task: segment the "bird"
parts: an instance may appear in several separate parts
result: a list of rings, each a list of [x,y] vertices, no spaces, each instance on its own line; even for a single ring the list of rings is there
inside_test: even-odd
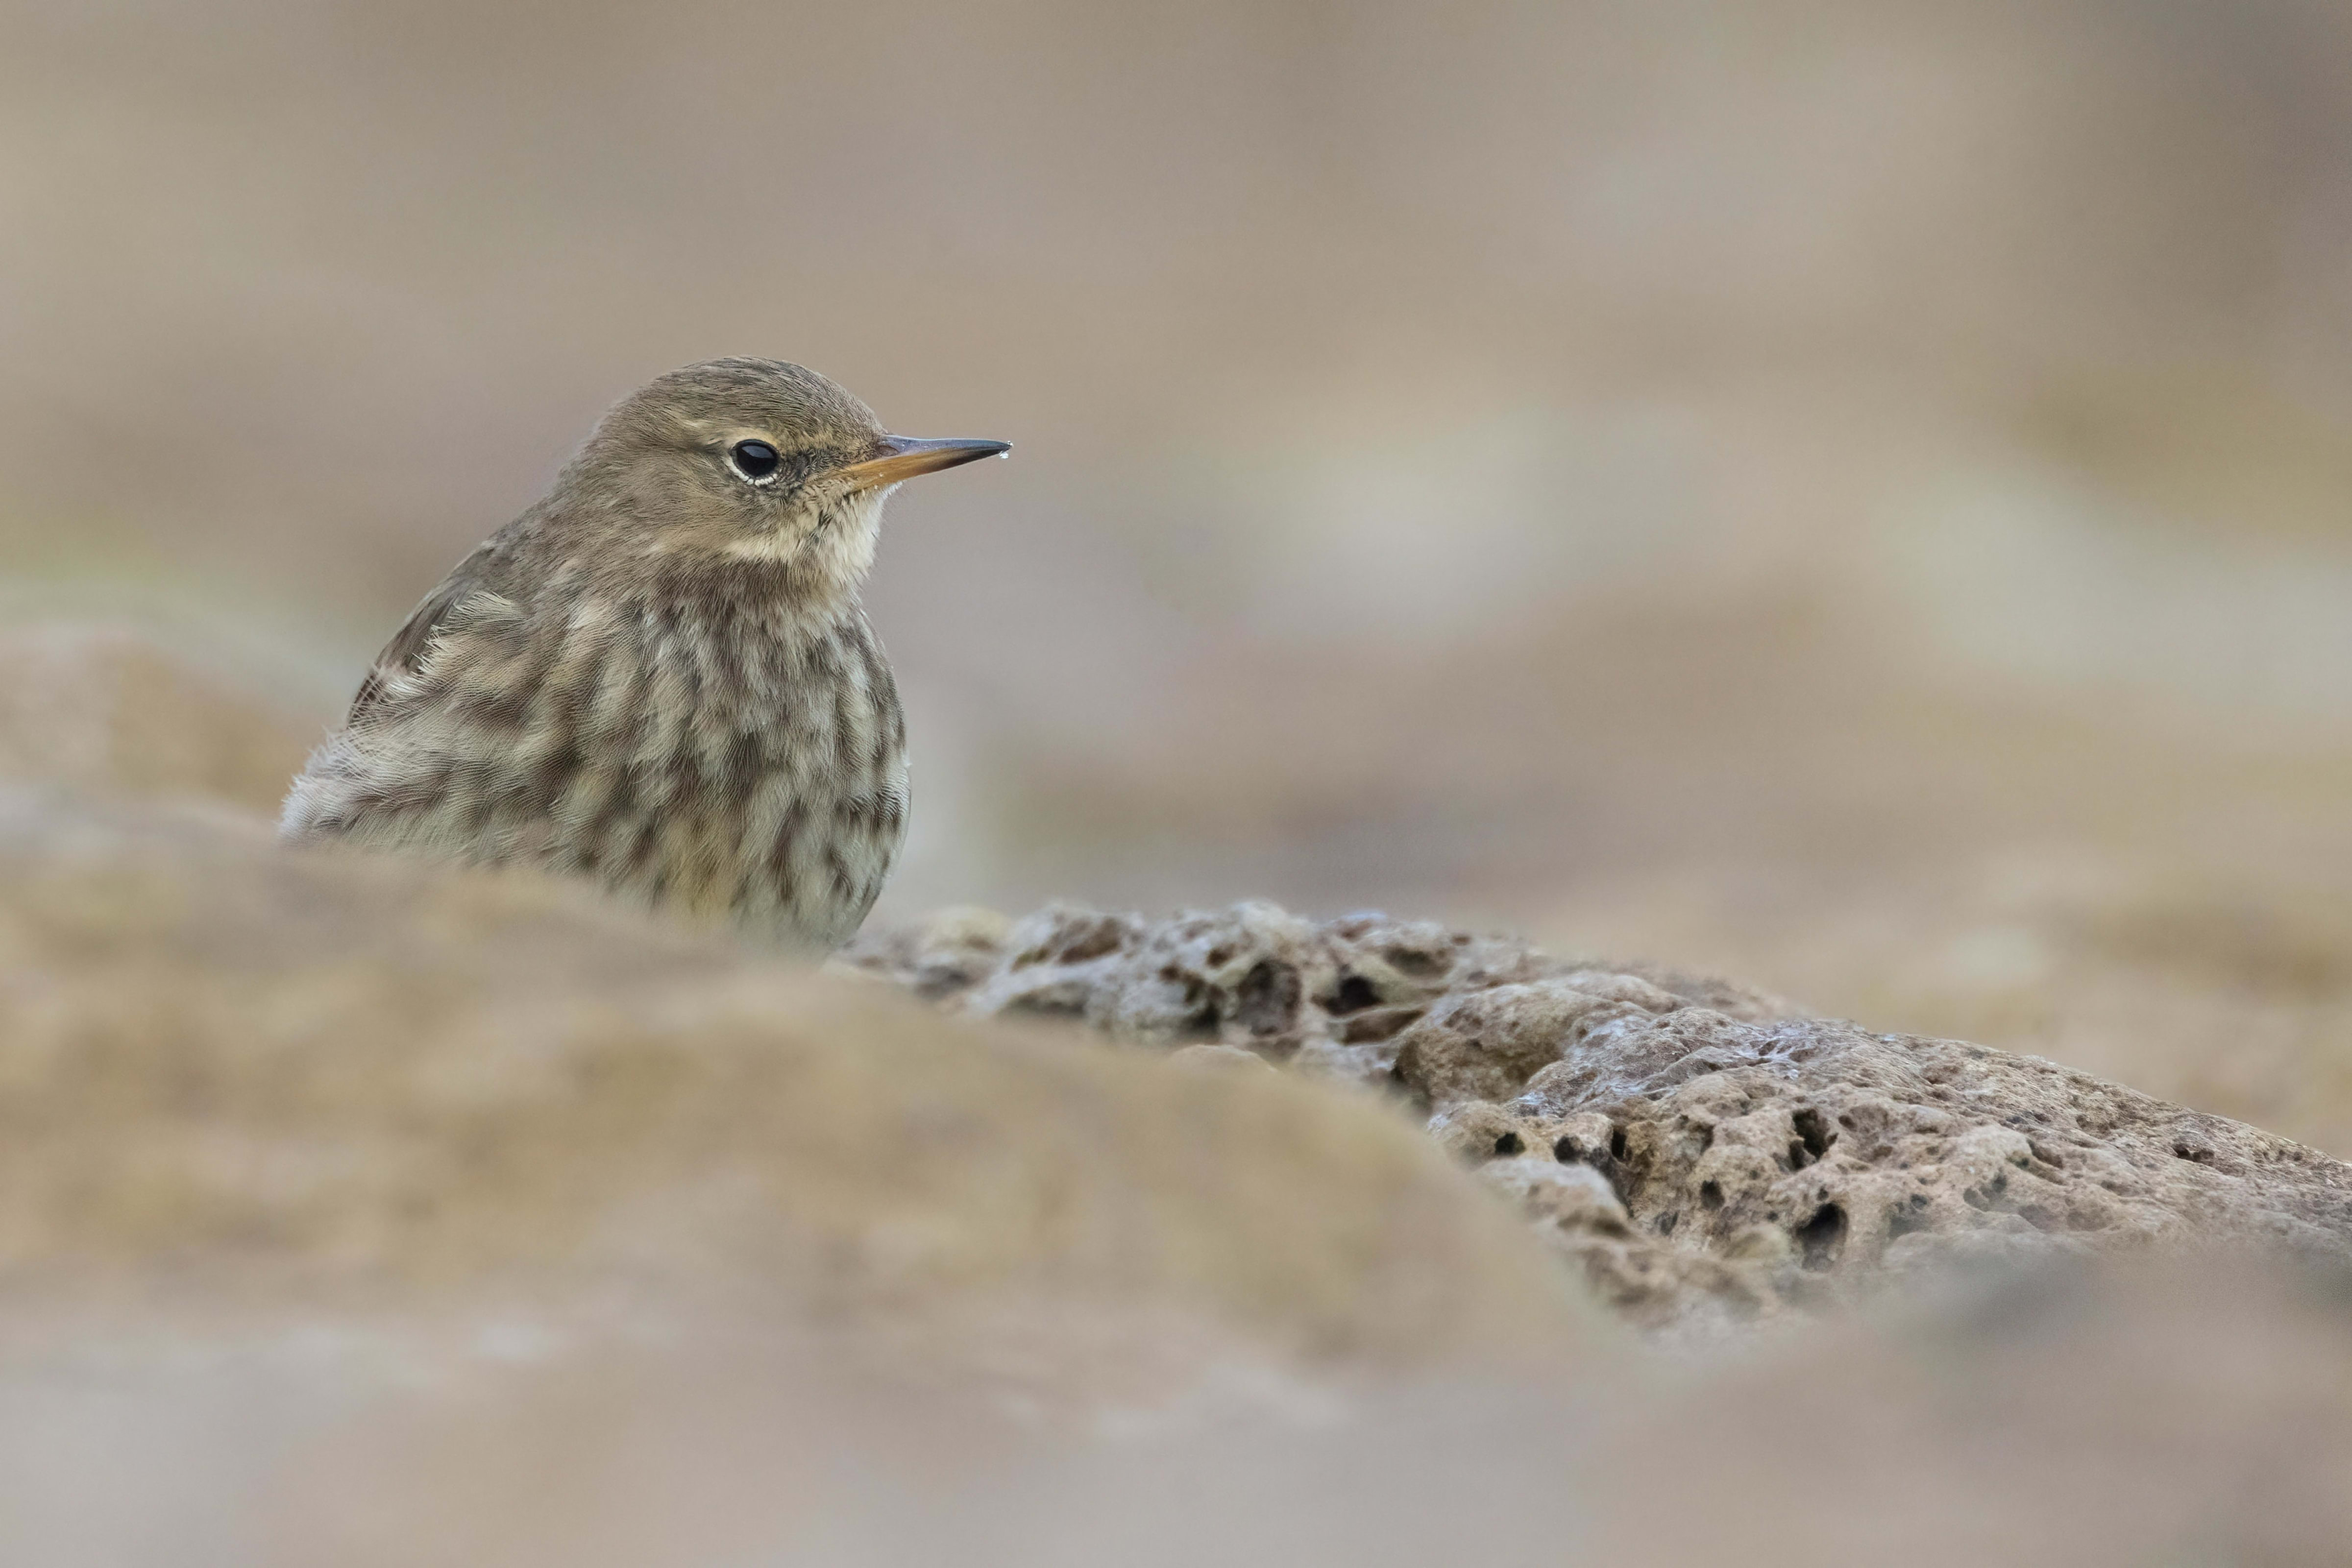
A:
[[[701,925],[731,927],[776,948],[825,952],[853,936],[878,895],[905,836],[908,776],[904,721],[892,668],[860,602],[887,498],[903,480],[1010,451],[1000,440],[921,440],[889,434],[866,403],[821,374],[788,361],[738,356],[691,365],[658,377],[611,408],[538,501],[470,552],[418,605],[373,662],[340,727],[311,756],[283,802],[278,838],[293,845],[341,841],[480,865],[529,865],[593,880],[619,898]]]

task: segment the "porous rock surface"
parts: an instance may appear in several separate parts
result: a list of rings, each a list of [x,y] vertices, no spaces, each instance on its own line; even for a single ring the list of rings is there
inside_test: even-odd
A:
[[[1498,1187],[1623,1312],[1654,1327],[1712,1326],[1842,1295],[1937,1261],[2265,1239],[2325,1255],[2352,1257],[2352,1167],[2295,1143],[2050,1063],[1958,1041],[1874,1033],[1728,983],[1643,966],[1549,957],[1522,942],[1364,914],[1318,924],[1260,903],[1161,921],[1058,906],[1017,921],[966,910],[863,940],[849,959],[950,1006],[981,1014],[1062,1014],[1138,1043],[1235,1051],[1377,1088],[1427,1116],[1431,1134]]]

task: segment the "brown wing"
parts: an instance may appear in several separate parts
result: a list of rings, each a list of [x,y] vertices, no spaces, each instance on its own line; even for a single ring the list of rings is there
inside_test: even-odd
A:
[[[382,700],[386,682],[395,674],[415,673],[421,668],[434,641],[453,611],[472,595],[488,586],[489,568],[499,552],[496,537],[478,547],[454,569],[416,607],[380,653],[355,695],[345,723],[352,726]]]

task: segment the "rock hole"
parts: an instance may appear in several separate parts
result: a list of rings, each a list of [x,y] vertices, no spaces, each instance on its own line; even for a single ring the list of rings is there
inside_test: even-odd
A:
[[[1268,959],[1258,962],[1244,975],[1236,988],[1234,1019],[1252,1034],[1264,1035],[1279,1032],[1292,1022],[1301,998],[1301,982],[1296,970]]]
[[[1519,1155],[1525,1148],[1518,1133],[1507,1132],[1496,1138],[1493,1147],[1493,1155],[1497,1157],[1508,1157]]]
[[[1379,1005],[1382,998],[1370,981],[1360,975],[1350,974],[1343,977],[1328,1009],[1334,1015],[1344,1015],[1362,1011]]]
[[[1801,1249],[1803,1268],[1809,1270],[1828,1270],[1842,1249],[1847,1227],[1846,1214],[1836,1203],[1823,1203],[1811,1218],[1792,1233]]]
[[[1611,1155],[1614,1160],[1623,1161],[1627,1155],[1627,1141],[1624,1130],[1621,1127],[1612,1125],[1609,1147]]]
[[[1723,1193],[1719,1184],[1712,1179],[1702,1183],[1699,1191],[1699,1197],[1702,1207],[1710,1210],[1721,1208],[1724,1199]]]
[[[1571,1137],[1564,1136],[1556,1141],[1552,1147],[1555,1160],[1563,1164],[1581,1163],[1584,1154]]]
[[[1055,961],[1067,964],[1083,962],[1105,956],[1120,948],[1125,932],[1115,918],[1104,917],[1077,925],[1050,940],[1050,956]]]
[[[1677,1212],[1668,1211],[1659,1216],[1655,1222],[1655,1228],[1660,1235],[1669,1235],[1673,1232],[1679,1217]]]
[[[1214,991],[1198,980],[1171,972],[1169,977],[1181,979],[1184,993],[1185,1028],[1194,1037],[1213,1040],[1220,1035],[1222,1016],[1221,999]]]
[[[1422,949],[1399,946],[1387,948],[1383,955],[1393,967],[1408,977],[1426,980],[1441,975],[1448,966],[1444,956]]]
[[[1837,1138],[1818,1109],[1809,1106],[1799,1109],[1792,1114],[1792,1124],[1800,1144],[1791,1151],[1792,1163],[1797,1169],[1822,1159]],[[1806,1157],[1801,1161],[1794,1157],[1800,1149]]]
[[[1992,1201],[2009,1190],[2009,1173],[2003,1171],[1988,1182],[1960,1193],[1961,1199],[1966,1199],[1969,1208],[1992,1208]]]
[[[1221,968],[1230,962],[1234,955],[1229,946],[1221,945],[1212,948],[1205,957],[1205,966],[1210,968]]]
[[[2211,1149],[2194,1146],[2184,1142],[2176,1142],[2172,1151],[2177,1157],[2200,1164],[2211,1164],[2215,1156]]]

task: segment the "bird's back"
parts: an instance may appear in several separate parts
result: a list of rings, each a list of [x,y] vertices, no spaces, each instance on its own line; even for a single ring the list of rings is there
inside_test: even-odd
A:
[[[490,864],[528,863],[593,877],[622,895],[800,946],[832,946],[852,935],[878,894],[903,836],[906,777],[902,713],[884,652],[854,600],[815,619],[793,611],[757,562],[736,562],[682,579],[650,573],[623,585],[589,583],[562,568],[510,570],[495,538],[431,595],[386,648],[341,729],[313,757],[285,803],[280,833],[289,840],[339,839]]]

